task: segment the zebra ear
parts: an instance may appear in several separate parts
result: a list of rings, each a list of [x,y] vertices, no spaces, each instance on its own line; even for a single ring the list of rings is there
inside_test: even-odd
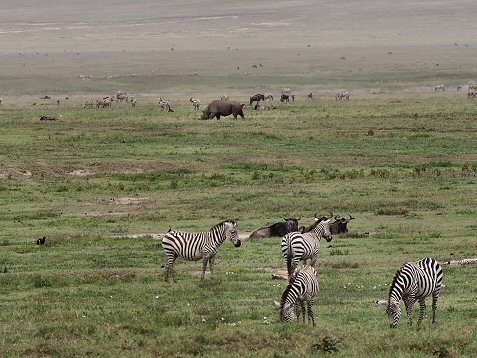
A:
[[[274,304],[275,308],[279,309],[281,305],[280,304],[278,301],[274,300]]]

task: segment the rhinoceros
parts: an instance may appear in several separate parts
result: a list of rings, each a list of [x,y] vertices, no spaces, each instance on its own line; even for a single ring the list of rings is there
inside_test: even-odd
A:
[[[214,100],[209,104],[203,112],[202,119],[212,119],[215,117],[220,120],[220,116],[227,116],[231,114],[236,118],[239,114],[243,120],[244,119],[243,106],[245,105],[234,101],[222,100]]]

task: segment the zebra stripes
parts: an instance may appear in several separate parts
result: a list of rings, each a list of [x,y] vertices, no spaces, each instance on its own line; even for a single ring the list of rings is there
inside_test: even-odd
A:
[[[433,312],[432,319],[432,323],[436,322],[437,303],[443,276],[442,267],[432,258],[425,258],[416,262],[406,262],[396,273],[390,286],[388,304],[386,310],[389,320],[390,327],[395,328],[401,316],[401,309],[399,303],[401,299],[404,301],[408,318],[408,325],[412,325],[412,310],[415,302],[419,300],[420,309],[420,313],[417,325],[420,327],[426,307],[425,301],[426,297],[432,295],[432,308]]]
[[[332,240],[332,236],[330,232],[329,225],[332,217],[322,221],[316,221],[311,231],[307,232],[307,233],[293,232],[286,235],[282,238],[281,246],[282,254],[287,260],[287,266],[288,276],[290,279],[300,260],[304,260],[311,259],[311,266],[315,267],[318,254],[320,250],[320,241],[323,236],[328,242]]]
[[[340,91],[336,94],[335,99],[336,100],[340,100],[344,98],[347,98],[345,99],[349,100],[350,95],[349,91]]]
[[[200,108],[200,103],[201,103],[199,99],[194,98],[190,98],[190,102],[191,102],[195,110],[199,110]]]
[[[311,266],[303,266],[296,271],[292,276],[288,285],[282,295],[281,302],[275,301],[275,305],[279,308],[280,317],[280,321],[286,323],[292,321],[295,317],[295,309],[298,320],[301,312],[303,315],[303,322],[305,322],[305,314],[307,311],[308,318],[308,322],[315,326],[313,307],[314,299],[319,290],[319,286],[315,268]]]
[[[209,231],[194,233],[179,231],[174,231],[170,230],[163,238],[162,242],[162,246],[167,257],[165,281],[169,282],[169,276],[172,275],[175,283],[177,282],[173,268],[174,262],[179,256],[187,260],[192,261],[203,260],[202,280],[204,279],[206,268],[208,262],[211,275],[214,270],[215,257],[220,246],[226,239],[230,239],[236,247],[242,246],[239,238],[235,222],[231,220],[225,220],[216,225]]]

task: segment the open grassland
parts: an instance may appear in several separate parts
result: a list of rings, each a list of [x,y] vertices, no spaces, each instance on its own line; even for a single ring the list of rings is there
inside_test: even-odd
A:
[[[139,96],[137,108],[115,103],[112,109],[81,109],[84,98],[74,96],[57,104],[30,98],[5,102],[0,109],[0,219],[2,230],[0,236],[1,356],[213,356],[273,357],[319,355],[327,351],[338,357],[471,357],[477,355],[475,267],[444,267],[444,288],[441,292],[437,325],[431,326],[427,317],[421,330],[407,327],[403,318],[396,330],[389,330],[383,307],[374,305],[374,300],[385,299],[394,271],[405,261],[431,256],[442,262],[454,258],[477,257],[475,191],[477,180],[476,105],[461,93],[431,93],[357,94],[349,101],[338,102],[330,95],[283,104],[275,100],[276,109],[259,112],[246,110],[246,120],[201,121],[184,98],[171,98],[175,113],[161,112],[153,99]],[[226,242],[217,256],[215,277],[200,281],[201,263],[177,260],[178,284],[163,283],[165,257],[160,242],[152,236],[172,228],[206,230],[224,218],[236,218],[241,234],[279,220],[286,213],[302,216],[302,224],[311,224],[315,212],[355,215],[348,236],[337,237],[323,247],[317,264],[321,291],[315,305],[316,329],[298,322],[281,326],[273,304],[285,287],[284,281],[271,281],[271,274],[285,266],[277,238],[245,241],[239,249]],[[35,239],[45,235],[50,239],[44,247],[35,245]],[[43,122],[38,119],[43,114],[59,117],[59,121]],[[236,98],[245,103],[247,95]]]

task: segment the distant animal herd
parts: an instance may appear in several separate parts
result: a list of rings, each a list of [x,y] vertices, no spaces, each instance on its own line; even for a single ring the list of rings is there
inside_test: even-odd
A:
[[[348,214],[349,218],[331,214],[321,216],[317,213],[312,224],[308,226],[298,226],[298,221],[302,218],[285,215],[283,222],[278,222],[268,226],[261,226],[250,233],[249,239],[281,237],[281,254],[286,259],[288,284],[282,294],[281,300],[274,303],[279,312],[280,321],[284,323],[297,319],[302,315],[303,323],[308,316],[308,322],[315,326],[315,320],[313,310],[314,300],[319,291],[316,266],[322,237],[329,243],[333,238],[333,234],[348,234],[348,223],[355,218]],[[408,325],[412,325],[412,313],[414,302],[419,301],[420,312],[417,324],[420,328],[426,308],[425,299],[432,295],[432,322],[436,323],[437,304],[443,276],[441,266],[432,258],[425,258],[416,262],[406,262],[396,273],[390,285],[388,301],[375,301],[379,304],[385,304],[390,327],[395,328],[401,316],[400,299],[404,302],[408,319]],[[165,281],[168,282],[170,277],[177,283],[174,267],[174,263],[178,257],[191,261],[202,260],[202,272],[201,279],[204,280],[206,270],[209,265],[210,274],[214,274],[215,260],[221,244],[228,239],[238,248],[242,245],[237,228],[237,223],[232,220],[223,220],[208,231],[192,232],[169,229],[162,239],[162,246],[166,254]],[[303,266],[298,264],[303,260]]]

